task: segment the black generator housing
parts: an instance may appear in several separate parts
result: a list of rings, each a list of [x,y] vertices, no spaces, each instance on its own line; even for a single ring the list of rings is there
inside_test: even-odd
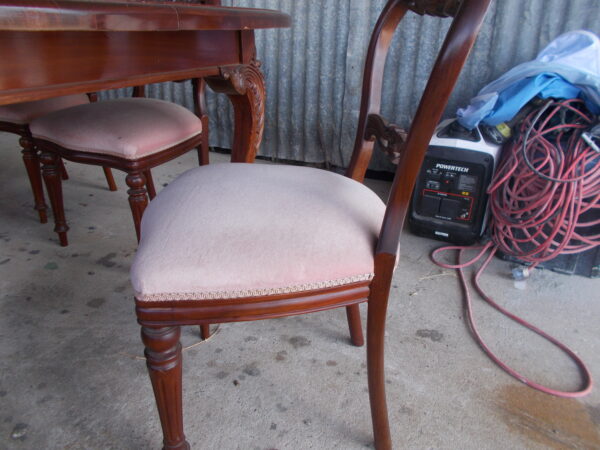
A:
[[[413,192],[409,220],[409,227],[415,234],[462,245],[471,245],[480,239],[486,225],[488,196],[486,192],[492,178],[501,146],[496,141],[486,140],[478,129],[467,131],[452,120],[442,122],[431,141]]]

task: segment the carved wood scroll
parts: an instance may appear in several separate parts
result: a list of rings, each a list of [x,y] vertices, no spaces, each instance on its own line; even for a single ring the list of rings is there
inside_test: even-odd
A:
[[[379,146],[388,156],[393,164],[398,164],[407,136],[407,131],[394,124],[390,124],[378,114],[371,114],[368,116],[365,134],[365,139],[370,141],[377,140]]]
[[[241,126],[235,130],[232,152],[232,162],[253,162],[261,142],[264,128],[265,96],[264,78],[258,61],[252,61],[252,63],[245,65],[226,66],[220,68],[220,77],[210,77],[206,78],[207,83],[214,91],[227,94],[233,104],[236,123]]]
[[[409,8],[416,13],[422,15],[428,15],[442,17],[451,17],[455,16],[463,0],[403,0]]]

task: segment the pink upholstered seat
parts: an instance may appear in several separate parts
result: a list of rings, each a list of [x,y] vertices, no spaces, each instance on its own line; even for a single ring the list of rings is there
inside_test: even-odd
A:
[[[374,269],[374,252],[385,208],[379,197],[364,185],[346,177],[319,169],[292,166],[237,164],[217,164],[192,169],[167,186],[149,205],[143,217],[141,239],[131,272],[132,281],[138,301],[221,299],[294,292],[339,285],[372,279]]]
[[[189,110],[173,103],[160,100],[143,98],[128,98],[87,104],[69,108],[46,115],[33,121],[30,126],[33,137],[49,141],[68,149],[116,156],[130,160],[135,160],[159,152],[198,135],[202,132],[202,121]]]
[[[27,124],[36,118],[50,113],[56,111],[78,105],[89,104],[89,97],[85,94],[72,95],[9,105],[0,106],[0,122],[8,122],[16,124]]]

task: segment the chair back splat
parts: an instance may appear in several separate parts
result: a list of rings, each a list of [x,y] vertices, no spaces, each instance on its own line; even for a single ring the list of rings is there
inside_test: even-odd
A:
[[[383,133],[389,130],[369,126],[371,121],[379,119],[382,124],[388,124],[378,116],[381,105],[381,95],[385,63],[394,32],[409,9],[416,13],[442,17],[455,17],[437,58],[406,139],[401,146],[402,151],[396,172],[377,249],[377,255],[388,252],[394,262],[398,253],[399,237],[407,211],[414,184],[430,140],[447,104],[448,100],[478,33],[491,0],[389,0],[379,18],[372,36],[365,65],[360,115],[354,150],[347,175],[358,181],[363,180],[371,157],[377,132]]]

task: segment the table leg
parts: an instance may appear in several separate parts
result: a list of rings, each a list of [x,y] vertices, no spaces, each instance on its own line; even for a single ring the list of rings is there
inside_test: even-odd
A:
[[[221,76],[217,77],[209,77],[205,80],[214,91],[227,94],[234,107],[235,129],[232,152],[231,162],[253,162],[261,142],[264,128],[265,96],[264,78],[257,62],[244,65],[220,67]]]

